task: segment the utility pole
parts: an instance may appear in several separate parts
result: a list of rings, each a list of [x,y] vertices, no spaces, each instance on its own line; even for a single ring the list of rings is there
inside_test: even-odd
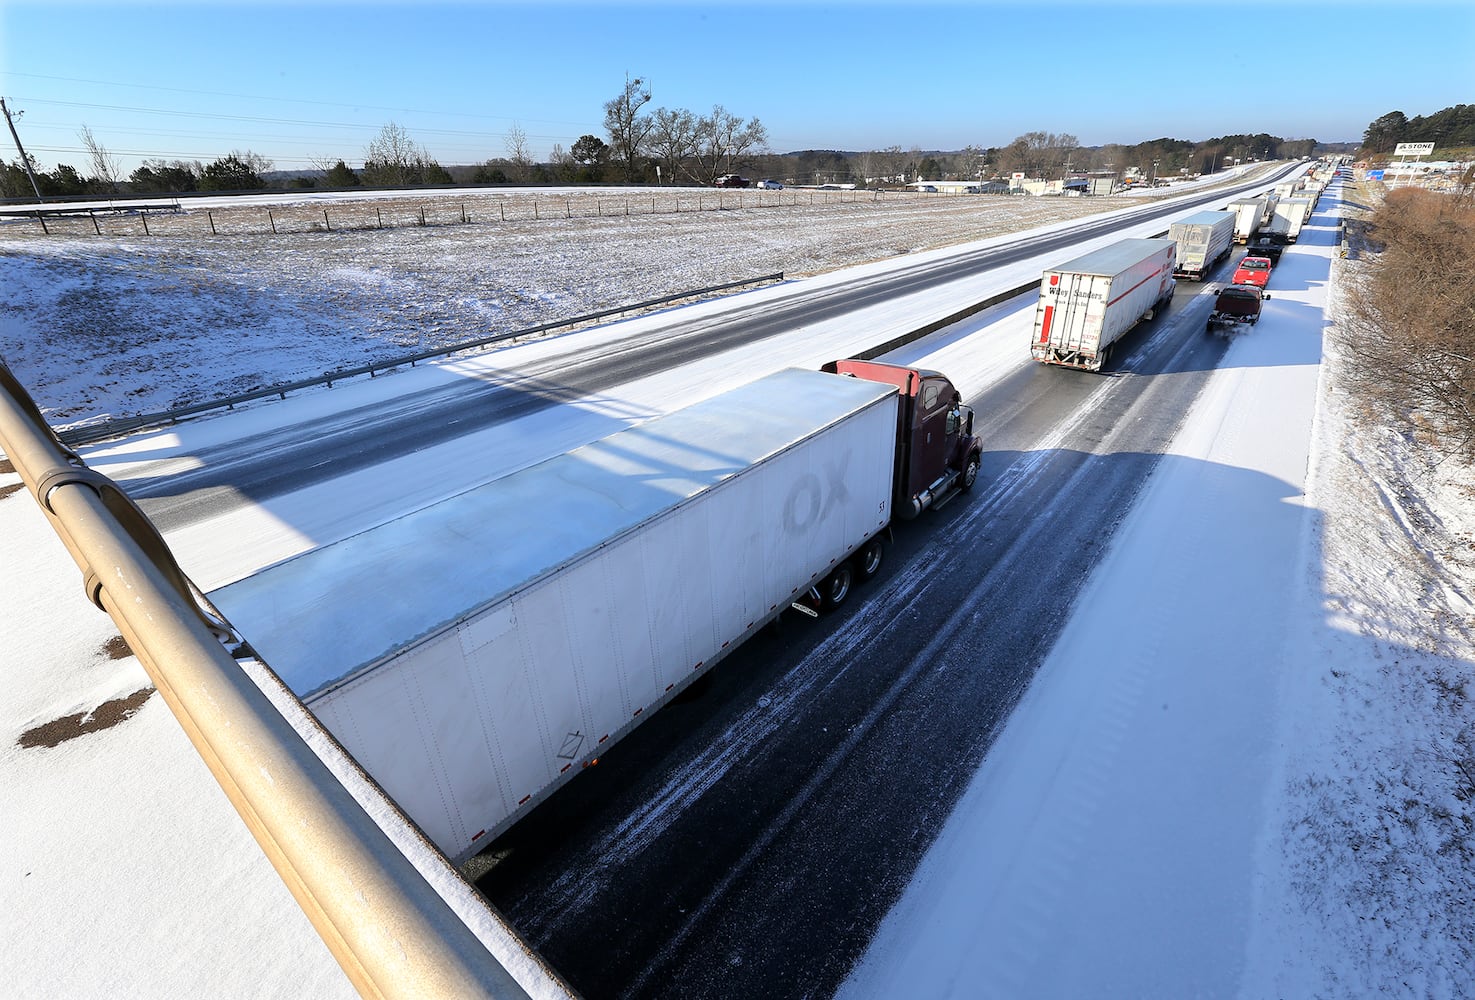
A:
[[[14,125],[12,114],[5,104],[4,98],[0,98],[0,112],[3,112],[21,159],[22,165],[33,187],[37,200],[41,200],[41,195],[38,183]],[[17,112],[17,117],[24,112]]]

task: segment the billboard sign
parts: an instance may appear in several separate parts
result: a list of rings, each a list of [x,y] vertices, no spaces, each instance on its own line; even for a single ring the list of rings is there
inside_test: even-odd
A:
[[[1398,157],[1413,156],[1427,156],[1433,153],[1435,144],[1431,142],[1421,143],[1398,143],[1393,154]]]

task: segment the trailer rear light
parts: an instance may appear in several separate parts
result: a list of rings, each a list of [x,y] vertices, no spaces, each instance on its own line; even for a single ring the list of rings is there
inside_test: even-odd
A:
[[[473,843],[481,837],[487,832],[483,829],[473,836],[471,840]]]
[[[518,805],[520,806],[526,803],[531,799],[531,794],[526,795],[519,800]]]
[[[584,762],[583,767],[586,768],[596,766],[600,762],[600,758],[596,757]]]

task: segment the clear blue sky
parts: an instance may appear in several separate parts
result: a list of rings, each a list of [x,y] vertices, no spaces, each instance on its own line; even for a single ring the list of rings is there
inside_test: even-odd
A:
[[[604,136],[602,105],[621,91],[627,73],[650,81],[655,106],[709,112],[714,103],[766,125],[773,150],[996,147],[1032,130],[1075,134],[1084,145],[1260,132],[1326,141],[1359,140],[1369,121],[1393,109],[1417,116],[1475,100],[1475,2],[1289,2],[941,3],[859,2],[465,3],[88,3],[71,0],[0,0],[0,96],[25,115],[16,123],[26,149],[47,169],[64,162],[85,168],[78,132],[83,125],[130,170],[143,158],[211,161],[235,149],[250,150],[289,170],[328,156],[358,167],[368,144],[386,122],[395,121],[443,165],[475,163],[506,154],[506,130],[516,123],[540,160],[556,142],[567,150],[582,133]],[[0,158],[16,159],[9,135],[0,132]]]

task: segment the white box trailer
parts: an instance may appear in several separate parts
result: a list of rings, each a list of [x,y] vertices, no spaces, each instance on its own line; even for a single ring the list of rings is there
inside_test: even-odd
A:
[[[1141,321],[1166,308],[1176,287],[1173,278],[1176,248],[1174,240],[1160,239],[1126,239],[1043,272],[1033,329],[1031,355],[1040,362],[1099,371],[1108,359],[1114,343]]]
[[[1299,198],[1278,200],[1274,207],[1274,215],[1265,231],[1272,240],[1285,244],[1296,242],[1305,220],[1308,216],[1308,200]]]
[[[1176,243],[1175,275],[1198,281],[1217,264],[1230,253],[1234,242],[1235,214],[1227,211],[1203,211],[1188,216],[1169,225],[1168,238]]]
[[[895,385],[812,371],[786,370],[437,503],[354,537],[305,553],[211,594],[217,605],[289,687],[443,853],[458,863],[471,856],[871,540],[890,520],[900,405]]]
[[[1266,201],[1262,198],[1245,198],[1230,202],[1226,209],[1235,213],[1236,218],[1234,234],[1235,243],[1246,244],[1260,228],[1266,207]]]

